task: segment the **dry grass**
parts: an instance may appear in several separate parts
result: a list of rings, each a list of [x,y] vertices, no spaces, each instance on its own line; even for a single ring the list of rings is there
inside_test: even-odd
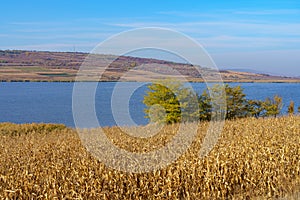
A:
[[[173,164],[164,169],[149,173],[136,174],[116,171],[108,168],[94,158],[86,151],[74,130],[66,128],[60,125],[24,125],[0,124],[0,177],[0,199],[137,199],[272,199],[276,198],[287,199],[299,197],[300,171],[300,116],[291,117],[260,119],[242,119],[234,121],[227,121],[222,134],[216,147],[204,158],[198,157],[202,139],[208,124],[204,123],[200,125],[197,138],[189,150]],[[119,128],[107,128],[106,133],[121,147],[129,151],[141,152],[148,151],[158,148],[168,141],[176,129],[175,125],[166,127],[163,132],[165,135],[154,136],[148,140],[129,137],[121,133]]]

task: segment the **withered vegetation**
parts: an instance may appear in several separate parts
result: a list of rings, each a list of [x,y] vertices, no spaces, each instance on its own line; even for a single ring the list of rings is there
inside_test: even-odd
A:
[[[255,199],[296,198],[299,191],[300,175],[300,116],[288,116],[288,117],[257,119],[249,118],[227,121],[217,144],[207,156],[199,158],[199,150],[208,126],[207,122],[199,124],[198,135],[191,147],[178,160],[167,167],[153,172],[137,174],[117,171],[109,168],[92,156],[82,144],[75,130],[59,125],[33,124],[18,125],[8,123],[0,124],[0,199],[139,199]],[[106,128],[105,132],[113,142],[128,151],[139,152],[151,151],[157,148],[161,148],[175,133],[177,125],[169,125],[163,128],[165,136],[159,135],[151,137],[148,141],[127,136],[118,128]],[[135,127],[135,129],[145,131],[142,127]]]

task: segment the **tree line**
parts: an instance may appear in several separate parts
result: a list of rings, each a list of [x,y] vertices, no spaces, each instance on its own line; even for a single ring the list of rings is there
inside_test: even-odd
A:
[[[269,97],[264,100],[247,99],[242,87],[240,86],[230,86],[226,83],[223,88],[221,85],[216,84],[211,87],[206,89],[200,94],[195,94],[192,89],[177,81],[166,80],[160,82],[149,84],[147,93],[144,97],[143,103],[146,105],[145,113],[147,118],[154,122],[175,123],[185,121],[207,121],[212,119],[212,115],[216,112],[216,109],[223,114],[225,119],[232,119],[248,117],[277,117],[281,112],[283,106],[282,97],[276,95],[272,97]],[[290,114],[294,114],[295,110],[295,105],[293,101],[291,101],[287,111]],[[300,112],[300,107],[298,107],[298,112]]]

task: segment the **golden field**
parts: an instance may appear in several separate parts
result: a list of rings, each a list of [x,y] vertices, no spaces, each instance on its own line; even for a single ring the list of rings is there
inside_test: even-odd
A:
[[[90,155],[82,144],[75,130],[60,125],[40,124],[30,124],[18,125],[7,123],[0,124],[0,199],[298,199],[300,190],[300,115],[287,117],[260,119],[249,118],[227,121],[217,144],[207,156],[199,158],[199,150],[208,126],[207,121],[199,124],[198,134],[190,149],[175,162],[163,169],[147,173],[128,173],[111,169]],[[128,151],[137,152],[147,152],[164,146],[176,132],[178,125],[168,125],[158,134],[148,139],[134,138],[124,134],[116,127],[104,129],[108,137],[112,139],[115,144]],[[144,131],[145,127],[134,127],[135,131]],[[188,129],[189,124],[185,124]]]

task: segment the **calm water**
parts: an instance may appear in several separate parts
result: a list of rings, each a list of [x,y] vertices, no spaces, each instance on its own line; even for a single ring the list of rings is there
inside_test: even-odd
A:
[[[0,84],[0,122],[29,123],[35,122],[56,123],[62,123],[74,127],[74,123],[72,111],[72,99],[73,83],[64,83],[30,82],[26,83],[12,82],[13,83],[5,82]],[[148,121],[144,117],[143,109],[145,108],[142,102],[146,88],[146,84],[136,83],[118,83],[118,90],[113,93],[116,83],[108,82],[103,83],[99,83],[96,91],[95,100],[95,105],[96,115],[101,126],[109,126],[116,125],[116,120],[119,125],[124,125],[147,124]],[[235,83],[229,85],[241,85],[244,89],[245,93],[249,99],[263,99],[278,94],[283,97],[283,113],[286,113],[290,100],[294,100],[296,109],[300,104],[300,84],[294,83]],[[202,83],[193,83],[193,86],[200,94],[206,85]],[[114,115],[112,114],[111,103],[112,99],[111,96],[115,96],[114,101]],[[121,98],[127,95],[132,97],[127,101]],[[129,121],[126,117],[129,111],[131,118]],[[128,105],[129,103],[129,108],[127,112]]]

